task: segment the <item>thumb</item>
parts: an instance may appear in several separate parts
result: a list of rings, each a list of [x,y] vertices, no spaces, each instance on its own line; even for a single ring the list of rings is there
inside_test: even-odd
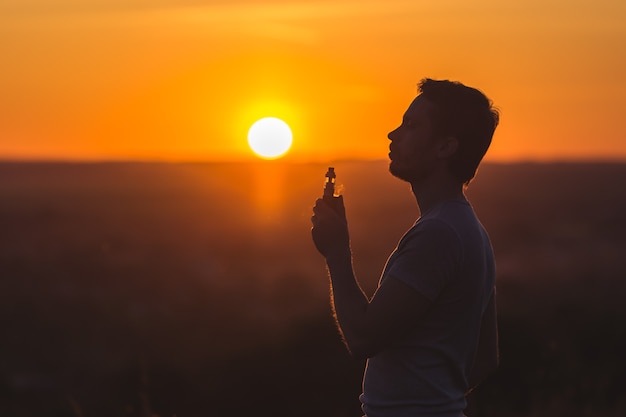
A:
[[[344,202],[343,195],[338,195],[340,196],[335,197],[335,209],[337,213],[341,218],[345,220],[346,219],[346,215]]]

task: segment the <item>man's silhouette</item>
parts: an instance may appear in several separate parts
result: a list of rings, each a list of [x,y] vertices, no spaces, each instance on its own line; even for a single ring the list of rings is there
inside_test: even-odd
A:
[[[356,357],[368,358],[360,401],[366,417],[461,417],[466,406],[466,394],[498,365],[494,257],[488,236],[463,193],[489,146],[500,117],[489,99],[479,91],[456,82],[423,79],[419,86],[420,93],[405,113],[401,125],[390,133],[390,173],[410,184],[420,209],[420,217],[401,239],[388,260],[375,293],[370,299],[363,293],[353,272],[348,230],[342,197],[318,199],[314,208],[312,235],[316,247],[325,258],[331,278],[331,298],[336,320],[349,351]]]

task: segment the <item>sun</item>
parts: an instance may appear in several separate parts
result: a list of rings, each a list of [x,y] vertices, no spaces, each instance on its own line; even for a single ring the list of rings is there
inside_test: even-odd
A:
[[[278,118],[272,117],[265,117],[255,122],[250,128],[248,132],[248,143],[253,152],[258,156],[264,159],[275,159],[283,156],[291,147],[293,135],[291,130],[287,123]]]

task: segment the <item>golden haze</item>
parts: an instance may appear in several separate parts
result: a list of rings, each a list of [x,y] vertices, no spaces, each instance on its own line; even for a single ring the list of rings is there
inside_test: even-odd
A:
[[[502,123],[487,159],[507,161],[523,159],[622,159],[626,158],[625,122],[621,114],[626,105],[626,25],[626,3],[613,0],[583,2],[526,0],[509,2],[482,0],[470,3],[454,0],[438,2],[392,0],[384,1],[223,1],[204,6],[194,1],[142,1],[6,0],[0,8],[0,54],[3,58],[0,74],[0,159],[70,159],[237,160],[254,158],[246,143],[247,128],[264,115],[283,118],[293,129],[294,144],[286,159],[297,161],[323,161],[342,158],[385,158],[387,151],[386,133],[398,124],[422,77],[455,79],[484,90],[502,111]]]

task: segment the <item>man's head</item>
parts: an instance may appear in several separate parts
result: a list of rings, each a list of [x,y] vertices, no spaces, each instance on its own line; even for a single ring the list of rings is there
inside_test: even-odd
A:
[[[419,85],[419,95],[410,106],[404,116],[402,125],[389,134],[392,161],[390,167],[392,174],[409,181],[413,180],[427,174],[435,159],[444,160],[450,173],[461,183],[468,184],[474,176],[479,164],[487,150],[499,121],[499,113],[492,105],[491,101],[480,91],[457,82],[423,79]]]

